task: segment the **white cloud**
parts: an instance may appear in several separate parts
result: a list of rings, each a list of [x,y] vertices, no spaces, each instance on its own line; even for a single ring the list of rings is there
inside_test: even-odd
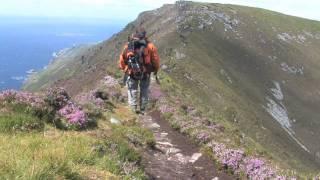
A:
[[[131,3],[129,3],[125,1],[106,0],[72,0],[74,5],[85,5],[98,7],[103,6],[114,6],[116,7],[125,6]]]
[[[156,8],[162,6],[163,4],[167,4],[171,3],[171,4],[175,3],[175,0],[160,0],[156,1],[152,0],[130,0],[125,1],[113,0],[71,0],[73,5],[85,5],[93,7],[109,6],[113,6],[113,8],[126,7],[132,7],[134,10],[136,7],[145,8]],[[63,0],[59,0],[57,1],[61,1]]]
[[[84,5],[93,5],[95,6],[108,5],[112,4],[114,1],[112,0],[79,0],[78,4],[79,3],[80,3]],[[75,3],[77,3],[76,1]]]
[[[158,1],[152,0],[136,0],[138,4],[139,3],[146,5],[144,6],[155,7],[159,7],[163,5],[164,4],[171,4],[175,3],[175,0],[156,0]]]

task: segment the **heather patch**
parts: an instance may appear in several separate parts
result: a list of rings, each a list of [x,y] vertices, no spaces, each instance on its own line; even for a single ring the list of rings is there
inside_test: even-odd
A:
[[[58,128],[67,129],[82,129],[86,127],[89,123],[89,118],[85,111],[78,105],[70,99],[70,97],[66,91],[62,88],[51,88],[47,90],[45,101],[47,103],[49,111],[50,111],[55,114],[55,119],[54,117],[53,121]]]
[[[75,97],[75,101],[88,110],[88,113],[94,114],[98,114],[102,112],[103,111],[108,111],[113,109],[114,107],[113,103],[111,102],[109,93],[107,91],[99,90],[92,90],[86,93],[82,93],[78,95]]]
[[[197,132],[195,135],[195,137],[196,141],[197,141],[202,144],[203,144],[207,143],[210,139],[211,138],[211,134],[206,131],[199,131],[201,132]]]
[[[77,103],[82,106],[84,110],[90,118],[88,119],[97,119],[102,118],[104,113],[109,112],[113,112],[114,108],[116,108],[115,104],[120,103],[125,101],[126,97],[127,96],[122,93],[121,92],[121,87],[117,80],[114,78],[110,76],[106,76],[98,83],[96,87],[88,92],[84,92],[79,94],[74,98]]]
[[[101,79],[100,86],[95,90],[106,91],[107,89],[107,93],[108,93],[111,100],[117,100],[115,101],[125,102],[125,101],[127,94],[121,92],[121,86],[118,81],[114,77],[107,75],[107,77],[106,75],[102,81]]]
[[[43,129],[44,125],[45,118],[44,114],[44,103],[43,99],[39,96],[30,93],[17,91],[13,90],[7,90],[0,93],[0,132],[13,132],[20,131],[27,132],[35,130],[39,130]]]
[[[241,165],[240,169],[245,172],[245,173],[249,178],[254,179],[269,179],[275,176],[276,173],[275,172],[273,169],[273,168],[268,165],[267,165],[265,161],[261,159],[251,157],[248,157],[244,158],[243,162]],[[281,176],[277,176],[278,179]],[[280,179],[285,179],[285,177],[284,177]]]
[[[199,114],[195,108],[188,106],[184,105],[180,107],[181,111],[170,111],[172,114],[168,119],[171,123],[177,129],[181,132],[189,135],[195,139],[198,143],[203,144],[210,148],[215,160],[221,165],[223,169],[227,170],[240,176],[245,176],[249,179],[295,179],[285,175],[282,175],[282,171],[281,171],[276,167],[272,166],[270,162],[262,158],[251,156],[245,153],[245,150],[239,149],[234,149],[229,147],[228,143],[219,143],[211,140],[214,138],[221,136],[225,131],[225,127],[212,121],[207,119]],[[158,102],[159,103],[167,102],[164,104],[158,104],[157,106],[160,112],[164,109],[174,109],[169,100],[168,102],[163,100]]]
[[[209,147],[210,151],[215,160],[223,169],[236,175],[250,179],[294,179],[295,175],[287,175],[292,173],[288,171],[282,171],[270,161],[258,156],[247,153],[246,148],[230,148],[233,141],[227,134],[230,130],[223,125],[216,122],[216,119],[208,118],[206,115],[190,104],[184,103],[179,100],[179,96],[166,96],[159,99],[156,106],[157,108],[170,123],[173,127],[181,132],[190,136],[200,144],[206,145],[204,147]],[[170,117],[166,115],[170,113]],[[216,142],[220,140],[222,142]]]
[[[158,100],[157,103],[157,109],[163,114],[168,114],[172,113],[176,111],[176,108],[173,107],[169,105],[169,101],[168,101],[164,98],[162,98]]]
[[[68,104],[68,103],[71,99],[67,92],[64,88],[56,87],[54,88],[49,88],[46,93],[46,95],[45,102],[51,107],[55,110],[58,110],[62,108]]]
[[[12,136],[1,132],[1,144],[0,163],[0,176],[6,179],[14,179],[18,176],[24,179],[88,179],[95,176],[99,179],[111,178],[120,179],[146,179],[144,172],[140,167],[141,158],[138,152],[131,146],[143,147],[144,146],[153,146],[154,142],[152,134],[146,130],[135,126],[115,126],[109,129],[111,125],[105,121],[99,121],[101,124],[94,129],[90,129],[81,132],[56,130],[49,126],[45,126],[45,122],[53,122],[58,128],[65,129],[77,129],[87,128],[90,123],[90,117],[87,112],[88,110],[73,101],[65,90],[61,88],[48,89],[46,96],[36,96],[31,93],[24,93],[16,91],[7,91],[1,94],[0,109],[0,132],[18,131],[29,132],[34,129],[41,129],[44,133],[37,133],[37,131],[31,131],[34,133],[18,133],[14,136]],[[91,92],[92,97],[101,99],[104,103],[108,103],[108,95],[95,91]],[[111,116],[112,111],[107,111],[109,106],[101,106],[101,111]],[[31,102],[38,102],[41,106]],[[21,99],[22,95],[27,96]],[[35,101],[35,97],[40,100]]]
[[[239,169],[240,163],[242,160],[244,156],[244,152],[243,150],[239,150],[227,148],[225,144],[213,142],[212,142],[208,145],[212,147],[212,150],[214,155],[219,162],[226,168],[231,168],[231,170],[235,171]]]
[[[60,115],[65,123],[65,127],[70,128],[75,127],[82,128],[86,126],[88,122],[88,118],[86,114],[82,109],[82,108],[78,106],[74,103],[72,102],[70,102],[58,111],[58,115]]]
[[[70,97],[66,91],[62,88],[49,88],[45,95],[13,90],[7,90],[0,93],[0,109],[1,114],[0,118],[1,120],[0,124],[3,131],[14,131],[19,130],[26,131],[34,129],[40,129],[44,126],[45,122],[50,122],[54,123],[57,127],[65,129],[82,129],[88,126],[91,122],[87,114],[81,106],[72,101]]]
[[[99,109],[103,109],[105,110],[110,109],[110,106],[112,106],[112,101],[119,102],[123,102],[126,98],[126,94],[122,93],[121,91],[121,87],[119,83],[116,79],[111,76],[105,76],[97,85],[96,87],[89,91],[78,94],[75,98],[76,102],[77,102],[82,105],[87,105],[89,104]]]
[[[166,95],[162,92],[160,87],[158,86],[151,86],[150,89],[150,96],[151,100],[158,100]]]
[[[247,155],[244,150],[240,149],[234,149],[228,147],[227,143],[219,143],[211,141],[214,137],[218,137],[222,133],[224,132],[224,127],[218,124],[211,124],[206,126],[202,124],[192,120],[187,121],[186,118],[180,118],[179,117],[180,121],[175,121],[175,123],[179,128],[181,132],[186,133],[192,137],[200,144],[204,144],[210,148],[215,160],[226,170],[241,176],[243,175],[250,179],[274,179],[272,178],[281,179],[295,179],[285,175],[282,175],[282,171],[281,171],[276,167],[271,165],[271,163],[261,158]],[[178,116],[175,114],[170,118],[173,119]]]
[[[255,179],[259,180],[268,179],[296,179],[294,178],[279,174],[279,169],[273,166],[265,159],[252,156],[246,156],[243,150],[237,149],[228,148],[225,144],[219,143],[212,141],[207,145],[212,149],[213,153],[216,158],[218,162],[224,166],[224,168],[230,168],[233,172],[238,173],[244,173],[248,179]]]
[[[42,97],[31,93],[13,90],[7,90],[0,92],[0,100],[1,104],[24,104],[34,108],[41,108],[44,106],[44,102]]]

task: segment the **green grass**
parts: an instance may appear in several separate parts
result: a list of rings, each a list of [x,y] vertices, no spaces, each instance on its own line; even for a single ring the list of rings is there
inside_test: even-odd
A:
[[[78,165],[85,164],[94,160],[95,156],[94,152],[92,152],[92,145],[93,139],[83,136],[72,137],[67,135],[59,135],[59,138],[43,136],[43,134],[34,133],[30,134],[20,134],[12,136],[1,134],[0,173],[0,177],[7,179],[40,179],[44,178],[51,179],[61,178],[72,179],[80,179],[81,176],[77,168]]]
[[[7,132],[22,131],[39,130],[43,129],[44,125],[44,123],[36,117],[33,116],[29,114],[25,113],[17,114],[19,113],[15,113],[13,114],[0,114],[0,132]]]
[[[107,179],[111,178],[120,179],[147,179],[140,163],[141,159],[140,153],[136,149],[154,146],[154,141],[153,135],[150,131],[141,128],[131,123],[133,125],[114,126],[104,120],[102,115],[96,116],[98,125],[83,131],[65,131],[56,129],[51,122],[38,118],[35,110],[23,104],[1,104],[0,112],[0,179],[25,179],[29,180],[46,179],[87,179],[92,176],[96,176],[102,179]],[[104,112],[110,117],[112,112]],[[116,116],[116,114],[111,115]]]
[[[103,179],[109,176],[118,176],[124,179],[145,179],[144,171],[139,166],[141,155],[132,148],[125,137],[121,136],[117,133],[113,134],[105,139],[100,139],[89,135],[83,132],[67,132],[56,130],[49,126],[43,133],[18,133],[13,135],[4,133],[0,134],[0,177],[4,179],[55,179],[86,179],[91,175],[86,173],[90,170],[104,176]],[[123,167],[132,164],[137,166],[125,174]]]
[[[198,100],[194,98],[196,96],[185,96],[185,94],[193,93],[188,89],[184,88],[172,78],[166,74],[161,74],[162,80],[162,84],[161,88],[165,91],[170,93],[168,100],[169,105],[173,106],[177,106],[176,98],[180,99],[180,104],[187,104],[192,107],[196,107],[201,115],[203,117],[207,117],[211,121],[218,124],[223,125],[224,129],[223,133],[214,134],[213,139],[215,141],[222,142],[229,147],[237,149],[239,148],[244,150],[247,155],[251,155],[256,156],[263,157],[272,162],[274,166],[280,167],[284,170],[284,174],[292,175],[292,167],[288,166],[287,161],[280,161],[279,156],[275,156],[272,151],[271,151],[251,137],[242,133],[241,127],[234,127],[233,117],[237,116],[237,110],[233,106],[229,107],[222,108],[222,110],[215,110],[207,111],[203,104],[201,105]],[[307,170],[305,169],[301,170],[301,168],[298,172],[298,177],[303,179],[308,177],[312,177],[316,172],[312,169]],[[172,116],[173,115],[163,116],[168,120],[173,128],[180,130],[180,126]],[[180,110],[179,114],[180,118],[186,121],[190,121],[190,117],[183,111],[183,106],[178,111]],[[198,129],[194,128],[195,129],[188,129],[185,133],[190,136],[193,137]],[[296,160],[287,160],[297,164],[300,162]],[[213,157],[211,150],[209,155]]]
[[[251,12],[243,13],[247,10],[235,6],[239,18],[247,25],[240,27],[245,40],[231,39],[227,41],[226,36],[233,37],[224,31],[217,22],[213,31],[207,29],[203,31],[194,29],[186,38],[187,44],[184,48],[184,53],[188,56],[183,60],[172,60],[176,56],[171,54],[164,56],[164,63],[169,66],[169,71],[168,75],[171,79],[166,83],[167,79],[161,86],[167,86],[166,91],[174,97],[178,97],[198,108],[212,119],[223,125],[229,130],[227,139],[235,139],[235,145],[239,144],[239,135],[245,134],[245,143],[240,143],[248,148],[251,153],[257,152],[265,156],[272,157],[275,162],[279,162],[284,168],[290,168],[297,169],[299,173],[315,173],[318,169],[319,164],[308,157],[313,156],[297,149],[279,126],[265,111],[262,106],[266,104],[265,97],[271,94],[267,92],[271,86],[265,84],[274,80],[290,79],[293,82],[300,82],[299,78],[293,76],[289,77],[283,74],[279,68],[281,62],[289,60],[294,64],[299,63],[302,58],[298,58],[297,52],[282,50],[283,45],[279,45],[278,53],[281,54],[280,61],[272,65],[265,64],[266,57],[275,52],[268,52],[271,45],[267,43],[265,48],[255,41],[259,41],[259,34],[255,31],[258,28],[262,29],[263,38],[276,41],[277,35],[270,30],[272,25],[277,23],[281,24],[282,19],[276,20],[279,15],[276,13],[265,12],[265,10],[257,10],[256,15],[251,18]],[[289,113],[294,113],[301,118],[300,123],[307,127],[306,121],[313,118],[318,115],[303,112],[304,104],[297,105],[297,97],[292,97],[291,91],[297,91],[295,95],[300,95],[304,94],[303,87],[293,87],[290,82],[283,85],[283,91],[287,100],[286,105],[288,109]],[[294,24],[304,22],[311,24],[305,28],[309,29],[313,29],[309,26],[319,27],[320,23],[296,18],[288,24],[282,22],[280,32],[285,32],[289,29],[297,29],[301,31],[300,26],[296,28]],[[180,34],[176,34],[176,37],[161,45],[168,49],[179,49],[183,47],[178,44],[182,40],[177,38]],[[220,73],[220,69],[224,69],[232,79],[233,83],[229,83],[225,77]],[[290,44],[287,48],[296,50],[297,47]],[[186,73],[190,74],[193,80],[185,78]],[[310,52],[300,46],[301,52]],[[251,23],[256,19],[259,25]],[[269,15],[267,17],[261,16],[265,13]],[[288,19],[292,17],[282,15]],[[272,47],[278,47],[278,45],[272,45]],[[310,119],[305,117],[310,115]],[[317,71],[312,72],[316,75]],[[292,105],[296,106],[294,110]],[[263,27],[260,23],[264,23]],[[236,116],[236,123],[234,120]]]
[[[45,124],[44,120],[39,118],[35,114],[35,110],[25,105],[21,104],[9,104],[5,106],[4,105],[0,105],[0,109],[3,111],[0,113],[0,132],[5,133],[21,131],[31,131],[35,130],[39,131],[43,129]]]

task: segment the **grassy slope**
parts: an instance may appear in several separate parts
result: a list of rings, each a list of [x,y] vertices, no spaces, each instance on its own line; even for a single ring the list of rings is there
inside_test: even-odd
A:
[[[94,45],[81,45],[83,46],[74,47],[69,49],[56,59],[44,70],[32,75],[33,76],[29,77],[23,88],[23,89],[34,90],[32,91],[39,89],[44,89],[48,87],[54,83],[55,81],[60,80],[66,79],[72,76],[81,66],[88,55],[90,55],[90,47]],[[82,56],[84,57],[82,61]]]
[[[129,110],[119,104],[113,113],[107,111],[98,121],[98,127],[84,131],[62,131],[55,128],[51,125],[40,120],[35,116],[24,111],[20,111],[21,107],[7,108],[6,105],[1,107],[0,126],[1,131],[0,136],[0,179],[81,179],[130,179],[134,178],[141,179],[145,178],[144,172],[138,165],[140,160],[140,156],[137,150],[128,141],[128,132],[131,136],[135,136],[138,143],[146,146],[153,143],[153,137],[151,133],[134,125],[135,115],[128,113],[124,114],[119,112]],[[121,118],[122,122],[128,125],[112,125],[108,121],[111,116]],[[39,126],[35,126],[31,129],[29,124],[40,124]]]
[[[95,156],[92,152],[90,147],[96,143],[96,139],[84,135],[68,133],[57,132],[51,137],[46,135],[34,133],[35,134],[18,134],[14,136],[1,135],[2,150],[0,155],[2,163],[1,161],[0,176],[6,179],[30,179],[53,178],[80,178],[82,173],[83,176],[90,175],[90,171],[104,177],[112,177],[112,174],[107,171],[100,170],[100,173],[93,165],[87,165],[90,161],[94,161]]]
[[[274,157],[280,161],[284,158],[293,167],[305,172],[318,170],[319,165],[314,162],[314,158],[300,149],[282,130],[264,111],[262,107],[265,103],[265,97],[270,94],[269,89],[273,80],[286,80],[285,91],[285,102],[292,118],[299,115],[300,122],[296,124],[296,132],[310,130],[314,131],[308,134],[308,138],[304,137],[304,142],[317,150],[316,139],[310,144],[310,140],[317,131],[311,126],[319,123],[316,120],[318,115],[315,110],[311,113],[312,109],[319,106],[319,104],[307,105],[312,99],[301,99],[306,91],[305,87],[315,87],[320,83],[309,76],[319,77],[317,71],[313,71],[314,66],[318,68],[319,64],[308,64],[316,59],[307,57],[309,53],[319,57],[315,52],[319,42],[314,41],[311,46],[305,47],[298,44],[285,44],[278,41],[270,45],[268,41],[276,41],[277,32],[272,32],[270,26],[278,27],[280,32],[295,31],[300,32],[305,29],[315,32],[320,29],[320,23],[287,16],[264,10],[233,6],[233,9],[237,11],[236,17],[240,17],[240,21],[248,24],[238,31],[244,36],[244,40],[233,38],[234,34],[224,32],[224,27],[220,24],[216,24],[214,30],[194,30],[183,39],[187,45],[185,52],[187,57],[179,63],[174,62],[178,67],[171,74],[176,81],[184,87],[183,93],[190,89],[193,99],[199,99],[198,106],[202,106],[221,114],[226,114],[225,119],[232,123],[232,125],[259,142],[263,142],[265,148],[272,153]],[[303,77],[295,77],[282,72],[279,67],[281,61],[293,64],[303,64],[308,73]],[[269,63],[268,56],[274,54],[279,55],[280,62]],[[223,68],[234,83],[230,84],[225,76],[220,73]],[[260,38],[266,39],[267,45],[259,43]],[[191,74],[192,80],[185,77],[185,73]],[[257,26],[261,30],[262,38],[257,32]],[[218,7],[226,12],[229,7]],[[190,21],[185,24],[198,24],[194,21]],[[257,25],[250,23],[255,21],[262,24]],[[182,39],[176,39],[180,44]],[[177,42],[172,48],[177,48]],[[297,101],[303,106],[297,106]]]
[[[315,137],[319,136],[317,129],[319,125],[317,111],[320,99],[316,96],[319,83],[319,54],[317,50],[320,45],[319,39],[308,38],[307,46],[294,42],[287,43],[278,39],[277,35],[282,33],[297,34],[301,33],[305,30],[314,34],[320,32],[320,22],[313,21],[292,17],[266,10],[229,5],[189,3],[184,11],[175,6],[167,5],[158,10],[142,13],[135,22],[131,23],[121,32],[115,35],[107,41],[92,48],[84,64],[79,64],[76,58],[69,66],[70,69],[76,63],[76,69],[72,77],[66,78],[56,84],[64,86],[74,94],[90,88],[95,82],[103,77],[106,71],[119,75],[119,71],[114,68],[120,51],[126,40],[127,35],[131,33],[135,24],[143,23],[149,32],[156,32],[152,38],[158,47],[163,63],[168,66],[167,73],[181,88],[178,94],[182,97],[187,98],[205,111],[210,113],[212,117],[218,119],[252,138],[271,154],[277,161],[283,161],[286,166],[290,166],[304,172],[313,172],[319,169],[319,165],[316,161],[314,155],[319,148]],[[312,150],[313,154],[308,154],[299,148],[272,118],[266,113],[262,106],[266,104],[265,96],[270,96],[270,89],[274,80],[279,82],[286,81],[282,86],[285,97],[284,103],[289,112],[289,116],[299,120],[293,125],[296,132]],[[195,11],[199,13],[204,5],[210,10],[226,14],[231,17],[239,19],[241,23],[236,32],[226,31],[222,22],[215,22],[212,28],[198,29],[198,18],[192,18],[180,24],[176,24],[175,18],[181,16],[185,10],[199,9]],[[280,69],[283,62],[291,66],[304,66],[304,75],[300,76],[289,74]],[[30,90],[38,90],[29,86],[41,87],[48,82],[41,82],[25,86]],[[184,53],[187,57],[178,60],[176,55],[178,51]],[[221,73],[222,68],[234,83],[230,84],[225,74]],[[270,60],[269,56],[278,56],[276,61]],[[56,74],[65,74],[60,70]],[[267,43],[262,43],[262,39]]]

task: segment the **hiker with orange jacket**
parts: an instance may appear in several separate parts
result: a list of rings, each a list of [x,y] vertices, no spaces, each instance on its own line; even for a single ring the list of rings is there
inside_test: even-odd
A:
[[[137,113],[144,113],[145,110],[148,103],[148,94],[150,82],[150,78],[152,71],[156,77],[160,66],[160,61],[157,49],[153,43],[149,41],[146,35],[146,31],[142,28],[138,28],[135,33],[131,35],[128,39],[128,43],[125,45],[124,49],[120,55],[119,64],[120,69],[122,69],[127,77],[126,82],[128,89],[128,102],[132,110]],[[140,112],[138,109],[138,88],[140,89],[140,93],[139,100]]]

